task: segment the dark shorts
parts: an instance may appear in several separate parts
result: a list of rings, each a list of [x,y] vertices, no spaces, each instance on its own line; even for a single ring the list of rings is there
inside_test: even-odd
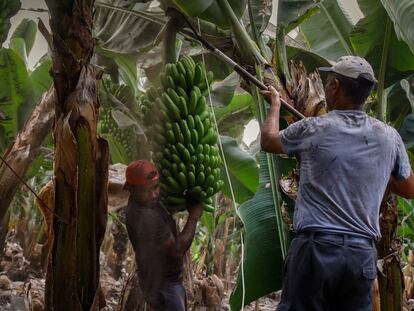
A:
[[[305,232],[298,234],[291,244],[284,266],[284,282],[281,301],[277,308],[277,311],[372,311],[373,289],[376,272],[377,253],[373,240],[347,235],[328,234]]]
[[[166,282],[158,293],[157,298],[153,303],[149,303],[151,307],[154,311],[187,311],[187,303],[186,292],[182,282]]]

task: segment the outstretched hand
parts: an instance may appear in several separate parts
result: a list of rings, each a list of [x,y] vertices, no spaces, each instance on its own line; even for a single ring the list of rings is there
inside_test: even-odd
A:
[[[280,95],[278,91],[273,87],[269,85],[267,90],[261,90],[260,92],[266,101],[271,105],[280,105]]]

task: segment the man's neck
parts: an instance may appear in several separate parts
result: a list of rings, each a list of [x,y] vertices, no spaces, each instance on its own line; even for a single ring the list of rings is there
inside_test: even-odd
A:
[[[351,102],[347,101],[343,101],[341,102],[336,102],[332,110],[352,110],[363,111],[363,105],[355,105]]]

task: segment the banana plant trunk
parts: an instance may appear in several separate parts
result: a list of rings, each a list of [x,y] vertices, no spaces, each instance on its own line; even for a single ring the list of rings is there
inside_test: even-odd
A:
[[[99,310],[99,250],[106,227],[107,209],[108,148],[107,141],[97,137],[97,124],[99,108],[98,95],[98,80],[101,74],[90,62],[94,52],[95,43],[92,34],[93,16],[93,0],[66,0],[62,1],[46,0],[50,15],[50,24],[52,32],[52,55],[53,63],[51,71],[57,96],[55,112],[54,141],[55,145],[54,176],[55,191],[53,225],[53,243],[50,251],[46,281],[45,302],[45,310]]]
[[[378,255],[382,268],[378,275],[380,296],[381,311],[398,311],[403,310],[403,301],[404,279],[401,267],[400,255],[402,243],[401,239],[397,237],[398,215],[398,208],[395,196],[391,196],[388,200],[384,200],[381,209],[380,223],[382,238],[377,247]]]

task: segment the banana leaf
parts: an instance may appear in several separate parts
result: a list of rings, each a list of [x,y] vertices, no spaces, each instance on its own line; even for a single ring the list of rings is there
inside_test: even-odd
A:
[[[253,197],[257,189],[259,181],[259,172],[255,158],[245,151],[240,148],[236,140],[227,136],[221,136],[221,140],[225,158],[236,202],[240,204]],[[232,198],[229,180],[226,173],[224,165],[221,168],[222,179],[225,183],[222,189],[222,191],[227,197]]]
[[[403,41],[399,41],[386,11],[379,0],[358,0],[359,7],[365,16],[355,26],[350,35],[350,39],[355,50],[358,55],[366,58],[373,67],[377,78],[379,82],[383,81],[384,88],[388,87],[411,74],[414,70],[414,56],[407,44]]]
[[[245,234],[244,238],[245,250],[242,267],[244,272],[244,291],[243,288],[243,282],[242,273],[239,273],[236,287],[230,299],[232,310],[239,310],[243,309],[242,302],[246,305],[257,299],[281,288],[283,277],[282,273],[283,259],[278,230],[276,223],[276,216],[272,190],[270,186],[270,179],[268,163],[268,159],[265,153],[261,152],[259,155],[260,168],[259,187],[254,197],[240,206],[239,210],[240,216],[244,225]],[[283,229],[288,236],[288,229],[285,225]]]
[[[385,8],[389,16],[394,24],[394,29],[397,35],[400,40],[404,40],[410,47],[412,52],[414,53],[414,2],[411,0],[381,0],[381,2]]]
[[[51,59],[47,58],[40,63],[38,65],[33,71],[30,76],[30,78],[32,82],[34,93],[34,101],[37,102],[41,99],[42,94],[48,90],[51,86],[53,82],[52,78],[49,73],[52,63]]]
[[[0,114],[3,116],[0,120],[0,125],[9,140],[13,139],[26,120],[26,107],[32,107],[34,103],[33,100],[34,94],[31,82],[23,60],[13,49],[3,49],[0,50]]]
[[[134,53],[141,50],[151,48],[157,35],[160,31],[165,21],[163,14],[149,11],[149,4],[139,3],[132,5],[126,1],[115,1],[95,2],[96,12],[94,18],[94,30],[98,39],[99,46],[108,50],[120,53]]]
[[[21,38],[25,41],[26,56],[30,56],[29,55],[33,47],[35,40],[36,40],[37,28],[36,22],[30,19],[24,18],[20,23],[12,34],[11,39],[12,40],[16,38]]]
[[[124,54],[118,53],[98,47],[97,48],[97,52],[98,54],[113,60],[117,66],[119,75],[125,84],[129,86],[134,93],[134,96],[136,96],[140,93],[137,67],[136,58],[135,54]]]
[[[269,21],[272,14],[272,0],[248,0],[248,4],[249,14],[252,18],[250,25],[253,29],[253,30],[258,36],[262,34],[267,27]]]
[[[317,1],[311,0],[279,0],[278,7],[277,25],[280,26],[285,27],[286,33],[288,33],[295,28],[305,20],[314,14],[318,12]]]
[[[350,19],[337,0],[325,0],[319,3],[320,12],[311,17],[300,25],[300,29],[309,45],[311,51],[329,60],[333,60],[334,61],[341,56],[346,55],[353,55],[355,53],[350,41],[349,36],[353,26]]]
[[[230,22],[223,14],[216,0],[173,0],[174,4],[178,7],[190,17],[196,17],[207,21],[215,24],[223,29],[227,29],[231,26]],[[240,18],[243,14],[246,8],[247,0],[227,0],[237,18]]]

